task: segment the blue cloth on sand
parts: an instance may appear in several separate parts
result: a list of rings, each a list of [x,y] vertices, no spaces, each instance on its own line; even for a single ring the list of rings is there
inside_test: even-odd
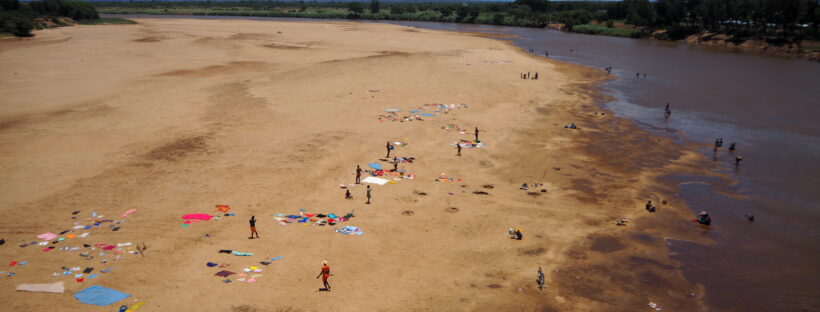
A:
[[[130,294],[123,293],[112,289],[97,285],[95,285],[73,294],[75,298],[82,303],[83,303],[101,306],[106,306],[131,296]]]
[[[382,170],[382,165],[379,163],[369,163],[369,165],[372,169],[381,170]]]

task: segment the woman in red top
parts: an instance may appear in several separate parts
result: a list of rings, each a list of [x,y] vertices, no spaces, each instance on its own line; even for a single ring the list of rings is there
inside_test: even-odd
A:
[[[323,282],[326,291],[330,291],[331,287],[328,282],[328,278],[332,275],[330,272],[330,268],[327,263],[327,261],[323,260],[322,262],[322,266],[320,274],[316,276],[317,280],[321,275]]]

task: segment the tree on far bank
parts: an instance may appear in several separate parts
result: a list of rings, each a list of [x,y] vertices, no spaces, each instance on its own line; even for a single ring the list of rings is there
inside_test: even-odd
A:
[[[370,5],[371,14],[372,13],[379,13],[380,11],[380,4],[379,0],[371,0]]]
[[[348,10],[352,13],[358,15],[362,14],[364,11],[364,7],[361,2],[350,2],[348,5]]]

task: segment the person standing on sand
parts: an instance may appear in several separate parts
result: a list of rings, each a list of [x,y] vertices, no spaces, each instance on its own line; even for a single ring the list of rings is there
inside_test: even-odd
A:
[[[479,141],[479,133],[480,131],[478,127],[476,125],[474,133],[475,135],[475,140],[478,141]]]
[[[371,186],[369,185],[368,184],[366,192],[367,200],[366,204],[370,204],[371,198]]]
[[[735,160],[735,166],[738,167],[739,167],[740,162],[743,160],[742,156],[738,155],[736,155]]]
[[[329,277],[332,276],[330,269],[326,260],[322,260],[322,266],[321,270],[319,274],[316,278],[322,277],[323,284],[324,288],[325,291],[329,291],[331,290],[331,286],[328,282]]]
[[[534,76],[534,79],[537,80],[538,80],[538,73],[536,72]]]
[[[356,170],[356,175],[355,184],[360,184],[360,180],[362,172],[362,170],[358,164]]]
[[[394,156],[393,161],[393,167],[394,167],[393,171],[396,172],[398,171],[397,166],[398,168],[399,161],[396,156]]]
[[[391,145],[389,141],[388,141],[386,145],[387,153],[386,158],[389,158],[391,150],[395,149],[394,148],[393,145]]]
[[[460,144],[461,143],[458,143],[456,144],[457,148],[457,156],[461,157],[459,156],[461,156],[461,152],[462,148]]]
[[[249,221],[250,225],[251,237],[250,235],[249,239],[253,239],[254,237],[254,233],[256,236],[256,238],[259,238],[258,232],[256,230],[255,225],[256,221],[255,216],[252,216]]]

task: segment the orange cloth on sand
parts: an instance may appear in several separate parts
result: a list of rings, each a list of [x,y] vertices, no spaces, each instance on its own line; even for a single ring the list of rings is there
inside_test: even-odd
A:
[[[219,211],[226,212],[230,210],[230,207],[227,205],[216,205],[216,207]]]

